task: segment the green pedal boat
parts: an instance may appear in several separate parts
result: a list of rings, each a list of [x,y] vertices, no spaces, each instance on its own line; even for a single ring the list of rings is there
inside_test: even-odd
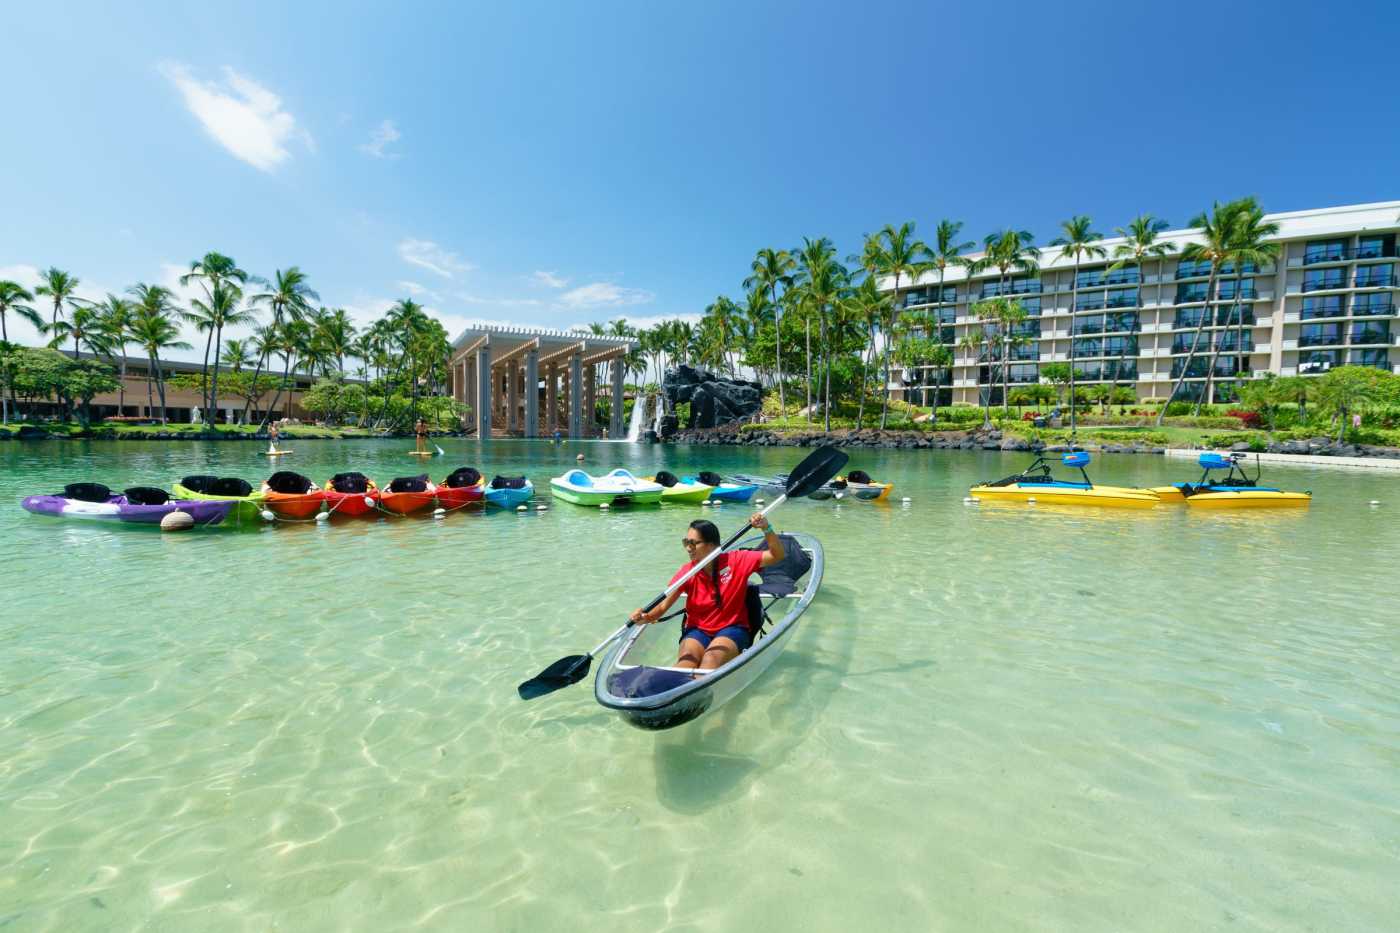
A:
[[[659,483],[639,479],[626,470],[618,468],[602,477],[594,477],[580,469],[571,470],[561,476],[551,479],[551,489],[554,496],[565,501],[584,506],[624,506],[636,504],[658,504],[665,488]]]

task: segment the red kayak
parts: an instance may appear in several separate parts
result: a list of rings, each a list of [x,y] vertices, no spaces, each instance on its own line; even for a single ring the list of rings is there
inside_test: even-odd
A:
[[[361,473],[350,472],[337,474],[324,485],[324,496],[330,514],[351,517],[357,517],[376,513],[380,494],[376,485]]]
[[[455,471],[437,485],[437,501],[445,509],[461,508],[473,503],[482,503],[485,492],[484,477],[472,467],[464,467]]]
[[[268,478],[263,485],[265,507],[276,515],[285,519],[302,520],[309,519],[321,510],[326,495],[305,477],[290,471],[279,471]]]

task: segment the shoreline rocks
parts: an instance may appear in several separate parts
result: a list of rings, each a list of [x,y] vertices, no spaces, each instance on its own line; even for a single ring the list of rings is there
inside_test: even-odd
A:
[[[250,434],[227,432],[180,432],[160,431],[148,433],[121,432],[99,425],[84,431],[72,434],[51,434],[40,427],[30,425],[15,429],[0,428],[0,441],[9,440],[29,441],[52,440],[168,441],[248,441],[268,443],[271,437],[265,433]],[[410,433],[342,436],[306,431],[284,432],[279,435],[280,441],[323,440],[412,440],[414,435]],[[463,438],[470,436],[465,432],[430,432],[429,437]]]

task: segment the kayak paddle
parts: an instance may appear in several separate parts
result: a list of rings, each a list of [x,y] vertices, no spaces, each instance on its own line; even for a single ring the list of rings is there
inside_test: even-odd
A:
[[[522,700],[531,700],[579,682],[587,676],[593,657],[636,624],[630,620],[586,654],[567,656],[556,661],[533,678],[518,685],[518,694]],[[848,455],[832,446],[822,446],[806,457],[786,478],[784,492],[759,513],[765,515],[790,498],[801,498],[822,487],[835,476],[848,460]],[[720,554],[730,548],[751,531],[751,526],[747,524],[642,608],[644,612],[652,609],[682,587]]]

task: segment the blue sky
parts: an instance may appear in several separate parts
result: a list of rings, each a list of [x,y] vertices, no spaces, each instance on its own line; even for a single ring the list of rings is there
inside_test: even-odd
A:
[[[697,313],[719,293],[737,297],[754,250],[824,235],[854,253],[864,232],[912,219],[927,233],[941,217],[963,220],[970,239],[1013,225],[1048,241],[1060,219],[1085,212],[1106,232],[1146,210],[1179,225],[1215,200],[1255,193],[1271,211],[1395,199],[1400,136],[1392,65],[1400,8],[1384,4],[1228,3],[1205,8],[1143,4],[1085,5],[991,5],[794,3],[254,4],[28,4],[9,8],[0,77],[7,142],[0,152],[6,219],[0,226],[0,276],[25,281],[51,263],[80,276],[88,290],[121,290],[137,281],[170,282],[189,261],[215,248],[258,275],[299,264],[326,301],[368,321],[398,297],[417,296],[453,330],[476,319],[562,327],[624,315],[638,322]]]

